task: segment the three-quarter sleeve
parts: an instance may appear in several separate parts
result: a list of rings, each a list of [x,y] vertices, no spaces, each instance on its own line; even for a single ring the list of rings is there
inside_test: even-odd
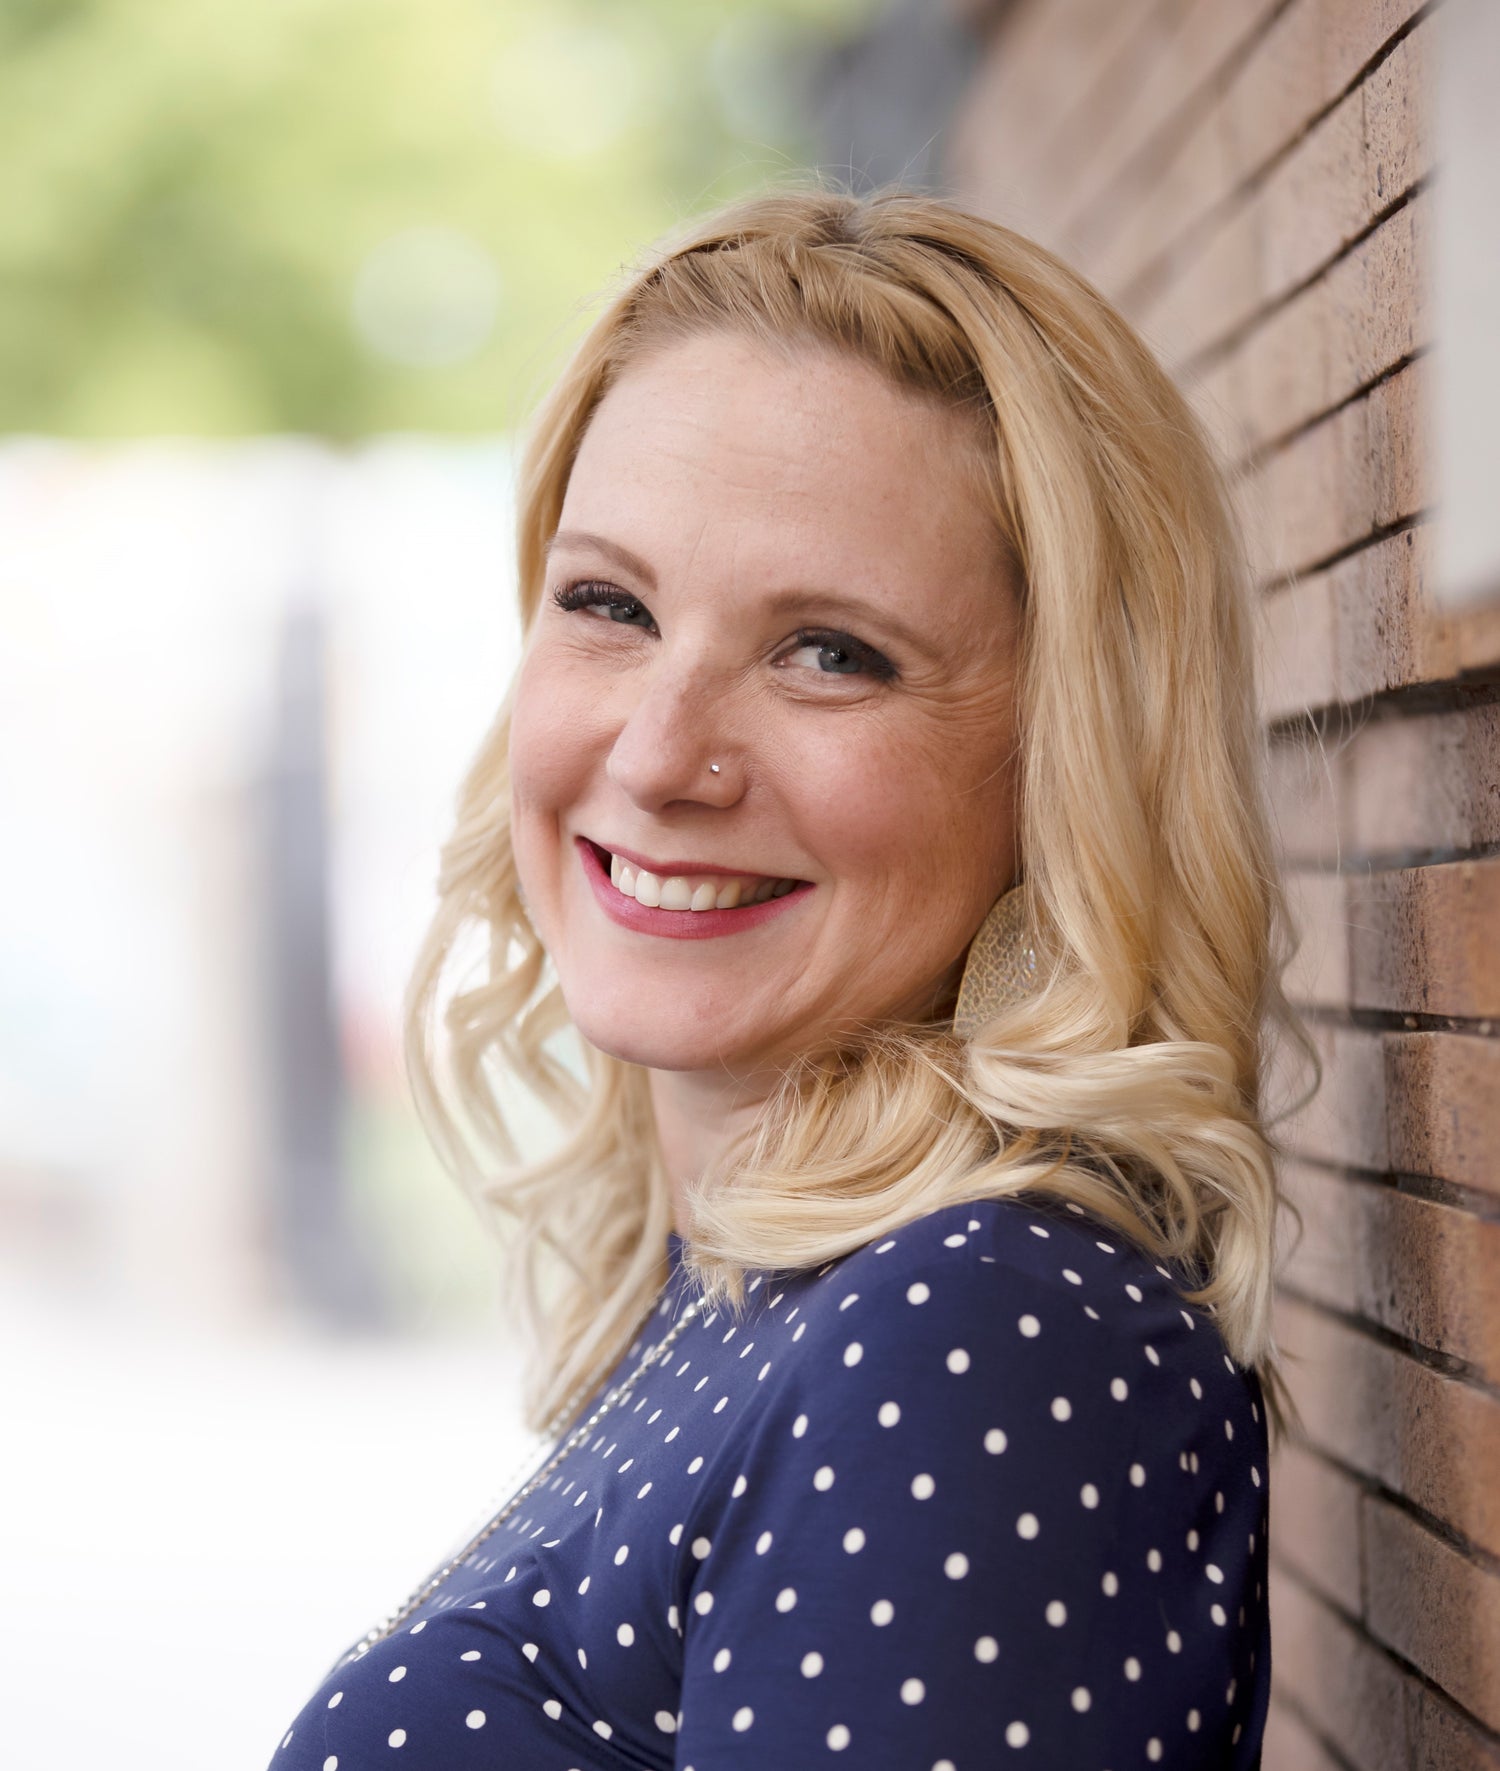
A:
[[[1142,1764],[1233,1765],[1247,1725],[1254,1656],[1268,1654],[1263,1601],[1264,1436],[1255,1381],[1226,1358],[1209,1316],[1187,1308],[1160,1268],[1085,1226],[1002,1209],[919,1250],[893,1245],[833,1274],[809,1307],[805,1347],[743,1435],[726,1443],[684,1531],[679,1602],[683,1657],[677,1771],[816,1764],[844,1752],[866,1771],[970,1771],[1006,1762],[1078,1771]]]

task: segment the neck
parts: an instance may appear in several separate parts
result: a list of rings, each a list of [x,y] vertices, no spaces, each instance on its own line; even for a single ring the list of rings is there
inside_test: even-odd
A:
[[[659,1147],[673,1202],[674,1229],[686,1239],[690,1234],[685,1190],[713,1167],[750,1128],[778,1084],[778,1076],[735,1077],[719,1072],[677,1072],[652,1070],[648,1078]]]

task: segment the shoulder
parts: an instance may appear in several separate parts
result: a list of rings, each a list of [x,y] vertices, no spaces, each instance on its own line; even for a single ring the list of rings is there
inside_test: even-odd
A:
[[[807,1327],[795,1359],[779,1362],[788,1408],[817,1399],[851,1424],[874,1418],[889,1399],[939,1409],[945,1421],[1038,1417],[1133,1439],[1153,1436],[1176,1457],[1202,1459],[1232,1445],[1236,1459],[1264,1442],[1258,1382],[1230,1358],[1210,1312],[1186,1301],[1187,1281],[1120,1233],[1059,1202],[1005,1198],[943,1206],[834,1261],[797,1289],[796,1306]]]
[[[820,1270],[801,1303],[811,1326],[834,1333],[858,1304],[858,1318],[890,1336],[923,1335],[955,1318],[989,1334],[1010,1334],[1034,1341],[1089,1332],[1095,1346],[1123,1342],[1145,1353],[1193,1334],[1220,1343],[1211,1314],[1186,1302],[1187,1281],[1117,1231],[1060,1202],[1002,1198],[948,1205],[914,1220]]]
[[[729,1764],[740,1730],[754,1718],[755,1763],[802,1763],[832,1717],[862,1733],[861,1763],[928,1764],[936,1716],[958,1763],[990,1762],[998,1717],[1012,1745],[1030,1742],[1049,1764],[1112,1764],[1120,1741],[1181,1742],[1172,1762],[1225,1763],[1264,1682],[1265,1528],[1264,1445],[1254,1378],[1229,1362],[1210,1315],[1187,1304],[1170,1271],[1119,1235],[1062,1207],[1009,1199],[949,1206],[915,1219],[820,1269],[764,1284],[749,1402],[699,1474],[683,1530],[677,1605],[686,1620],[684,1726],[697,1763]],[[770,1697],[761,1705],[748,1696],[752,1677]]]
[[[682,1532],[676,1604],[687,1621],[683,1713],[695,1763],[729,1764],[740,1730],[754,1720],[755,1763],[804,1763],[831,1718],[862,1734],[861,1763],[930,1764],[935,1719],[958,1763],[990,1762],[998,1717],[1012,1746],[1029,1742],[1048,1764],[1113,1764],[1120,1740],[1183,1742],[1172,1762],[1229,1763],[1226,1737],[1250,1710],[1255,1656],[1264,1653],[1265,1486],[1254,1379],[1233,1369],[1208,1314],[1188,1306],[1169,1273],[1133,1244],[1062,1207],[996,1200],[940,1208],[815,1271],[764,1284],[749,1402],[700,1471]],[[1241,1689],[1241,1710],[1208,1705],[1208,1694]],[[1203,1741],[1185,1738],[1208,1717]]]

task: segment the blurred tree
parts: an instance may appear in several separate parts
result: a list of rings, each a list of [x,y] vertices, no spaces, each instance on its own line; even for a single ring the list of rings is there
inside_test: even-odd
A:
[[[513,425],[581,321],[580,293],[600,288],[642,243],[701,206],[806,162],[810,129],[797,78],[819,46],[856,29],[878,6],[868,0],[256,0],[0,0],[0,430],[86,436],[308,432],[341,439],[391,429],[494,432]]]

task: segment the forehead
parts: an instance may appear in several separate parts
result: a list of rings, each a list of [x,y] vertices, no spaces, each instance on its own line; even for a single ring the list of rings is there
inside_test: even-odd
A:
[[[630,365],[603,398],[583,436],[567,489],[562,527],[607,528],[624,545],[730,546],[743,558],[790,549],[813,557],[888,556],[894,545],[903,560],[925,555],[934,562],[957,553],[997,555],[1000,537],[983,495],[975,423],[967,416],[896,385],[873,367],[814,344],[775,351],[730,333],[710,333],[660,347]]]

